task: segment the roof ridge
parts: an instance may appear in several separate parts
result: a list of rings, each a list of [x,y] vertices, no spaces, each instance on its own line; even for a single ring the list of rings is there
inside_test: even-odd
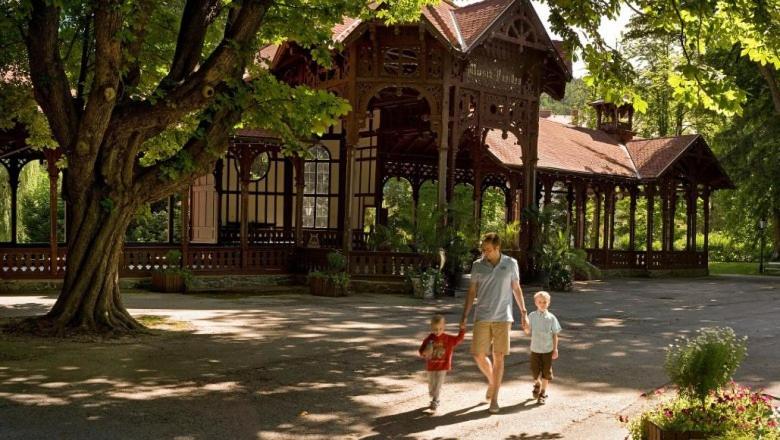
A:
[[[645,138],[633,139],[628,142],[643,141],[648,141],[666,139],[673,139],[686,137],[691,136],[701,136],[701,134],[699,133],[692,133],[694,134],[690,134],[672,135],[659,137]]]
[[[482,7],[486,3],[491,2],[498,3],[507,0],[480,0],[480,1],[461,6],[456,6],[455,10],[458,11],[462,11],[468,9],[475,9],[478,7]],[[509,0],[511,4],[512,2],[513,4],[514,0]]]
[[[456,37],[460,46],[465,50],[466,45],[462,35],[459,22],[455,16],[455,11],[458,9],[453,9],[449,11],[450,18],[454,25],[456,32]]]

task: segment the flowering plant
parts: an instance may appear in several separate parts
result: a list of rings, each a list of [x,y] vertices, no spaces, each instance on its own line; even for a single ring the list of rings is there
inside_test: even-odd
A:
[[[688,432],[695,431],[703,433],[707,438],[722,439],[747,439],[780,440],[779,409],[772,406],[772,399],[763,393],[751,391],[749,387],[731,383],[709,394],[703,401],[696,397],[681,395],[662,403],[629,422],[630,437],[634,440],[644,439],[644,427],[647,422],[651,422],[665,431],[680,432]]]
[[[703,401],[711,392],[727,384],[747,353],[746,337],[738,337],[730,327],[700,328],[694,337],[678,339],[667,350],[664,367],[671,380],[678,388],[680,393],[693,398],[697,398]]]

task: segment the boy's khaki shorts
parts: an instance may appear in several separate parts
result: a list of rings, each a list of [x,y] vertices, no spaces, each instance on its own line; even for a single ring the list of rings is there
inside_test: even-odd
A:
[[[512,322],[478,321],[474,325],[471,353],[475,355],[488,355],[492,353],[498,353],[509,354],[510,348],[510,342],[509,335]]]

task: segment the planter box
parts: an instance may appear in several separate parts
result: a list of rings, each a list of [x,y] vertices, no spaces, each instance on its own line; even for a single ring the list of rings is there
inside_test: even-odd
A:
[[[683,432],[675,431],[665,431],[650,421],[646,421],[644,427],[645,434],[648,440],[684,440],[705,439],[706,437],[703,433],[696,431],[687,431]]]
[[[309,280],[310,294],[317,296],[338,297],[347,295],[347,288],[338,286],[332,283],[328,278],[322,277],[311,277]]]
[[[428,285],[426,289],[423,289],[422,277],[412,277],[411,281],[413,292],[414,297],[423,299],[434,298],[433,281],[432,279],[428,279]]]
[[[179,273],[152,272],[152,289],[158,292],[173,293],[179,293],[184,292],[185,288],[184,278]]]

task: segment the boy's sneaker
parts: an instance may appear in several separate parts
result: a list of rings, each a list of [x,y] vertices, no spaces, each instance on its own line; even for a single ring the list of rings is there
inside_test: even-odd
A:
[[[499,404],[498,406],[497,400],[493,399],[495,400],[491,400],[490,406],[488,410],[491,414],[495,414],[499,413],[500,409]]]
[[[546,398],[549,396],[545,393],[543,394],[539,394],[537,401],[537,403],[540,405],[544,405],[546,402]]]
[[[429,409],[434,412],[437,411],[439,404],[440,403],[436,400],[432,400],[429,406]]]
[[[532,394],[534,399],[538,399],[540,395],[540,384],[536,383],[538,384],[534,384]]]

